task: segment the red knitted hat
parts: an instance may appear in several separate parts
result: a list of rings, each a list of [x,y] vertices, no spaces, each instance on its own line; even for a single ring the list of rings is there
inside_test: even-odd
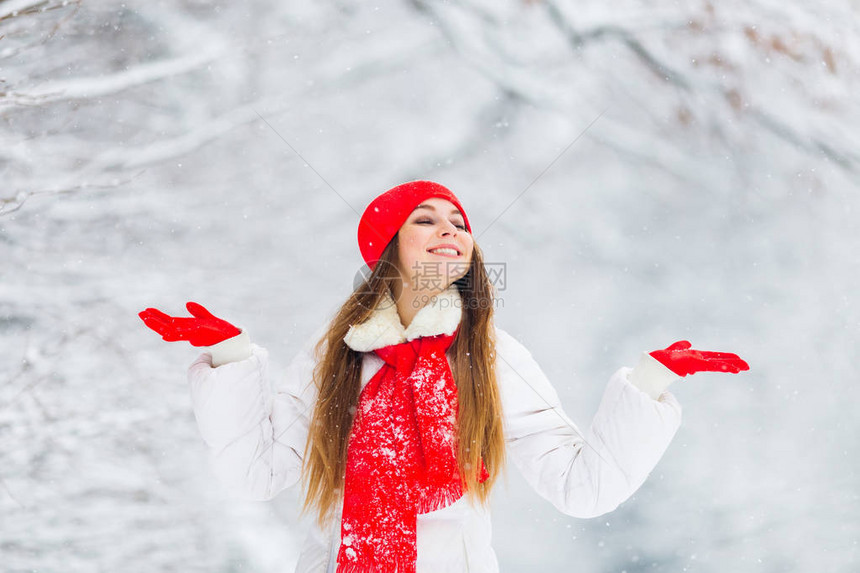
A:
[[[465,212],[459,201],[451,191],[442,185],[434,182],[420,180],[401,184],[377,196],[365,209],[358,226],[358,243],[363,258],[372,271],[390,241],[397,233],[412,211],[425,199],[435,197],[446,199],[455,205],[462,214],[466,228],[471,234],[471,227]]]

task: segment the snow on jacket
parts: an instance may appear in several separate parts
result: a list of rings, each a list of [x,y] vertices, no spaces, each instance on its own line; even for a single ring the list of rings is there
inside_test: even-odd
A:
[[[681,407],[669,392],[662,392],[656,400],[640,389],[660,379],[669,380],[677,377],[645,354],[636,369],[621,368],[611,376],[589,430],[584,435],[563,411],[557,393],[527,349],[503,329],[496,327],[496,373],[501,396],[508,457],[538,493],[566,515],[588,518],[612,511],[639,488],[661,457],[681,423]],[[267,351],[250,343],[244,333],[201,355],[189,369],[192,403],[200,431],[211,451],[213,471],[226,486],[253,500],[268,500],[299,481],[306,438],[316,393],[312,379],[314,338],[310,338],[288,367],[274,394],[267,379]],[[490,512],[464,497],[444,509],[417,516],[417,573],[453,572],[494,573],[500,569],[491,543]],[[461,319],[461,298],[453,286],[436,297],[416,314],[408,328],[403,328],[392,300],[380,305],[364,323],[352,326],[344,340],[351,348],[363,352],[361,379],[362,389],[384,362],[371,350],[420,337],[452,332]],[[334,573],[340,541],[340,515],[325,531],[313,524],[306,536],[296,573]]]

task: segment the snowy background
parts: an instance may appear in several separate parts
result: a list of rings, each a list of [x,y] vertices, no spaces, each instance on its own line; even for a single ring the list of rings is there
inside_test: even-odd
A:
[[[184,372],[197,353],[186,344],[166,344],[139,322],[137,312],[150,305],[178,315],[191,299],[249,330],[281,367],[346,298],[362,262],[354,239],[360,212],[375,195],[407,179],[430,178],[449,186],[463,202],[488,261],[507,265],[497,322],[531,349],[579,426],[587,426],[610,374],[640,354],[686,337],[698,348],[737,351],[752,367],[738,376],[699,374],[672,387],[684,407],[684,425],[655,471],[636,496],[611,514],[592,520],[569,519],[531,491],[513,467],[494,493],[494,543],[504,572],[851,572],[860,570],[860,424],[857,376],[860,274],[860,6],[856,1],[679,3],[640,1],[518,1],[284,2],[2,0],[0,15],[0,569],[10,572],[291,572],[304,534],[295,489],[267,503],[238,502],[214,482],[191,410]]]

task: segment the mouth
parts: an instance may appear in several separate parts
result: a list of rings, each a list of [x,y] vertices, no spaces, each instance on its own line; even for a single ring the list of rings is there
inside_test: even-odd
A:
[[[439,247],[432,249],[428,249],[427,252],[438,256],[451,257],[455,258],[461,256],[461,252],[457,249],[449,247]]]

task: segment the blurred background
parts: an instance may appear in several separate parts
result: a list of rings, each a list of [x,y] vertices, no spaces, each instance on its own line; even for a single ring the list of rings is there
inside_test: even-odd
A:
[[[588,425],[611,373],[682,337],[703,349],[738,352],[752,367],[740,375],[699,374],[671,387],[684,407],[684,423],[656,470],[635,496],[609,515],[587,521],[564,516],[532,491],[513,467],[493,495],[494,542],[503,571],[662,572],[854,572],[860,567],[860,425],[857,375],[860,277],[860,73],[860,5],[855,1],[781,2],[522,1],[282,2],[4,0],[0,2],[0,561],[5,572],[291,572],[305,531],[295,488],[266,503],[242,502],[216,484],[191,409],[184,371],[198,353],[186,344],[164,344],[136,315],[148,305],[179,315],[191,299],[243,328],[273,356],[272,382],[302,344],[344,301],[362,264],[355,237],[359,215],[374,196],[407,179],[431,179],[449,186],[463,202],[487,261],[506,268],[495,320],[532,351],[580,427]]]

